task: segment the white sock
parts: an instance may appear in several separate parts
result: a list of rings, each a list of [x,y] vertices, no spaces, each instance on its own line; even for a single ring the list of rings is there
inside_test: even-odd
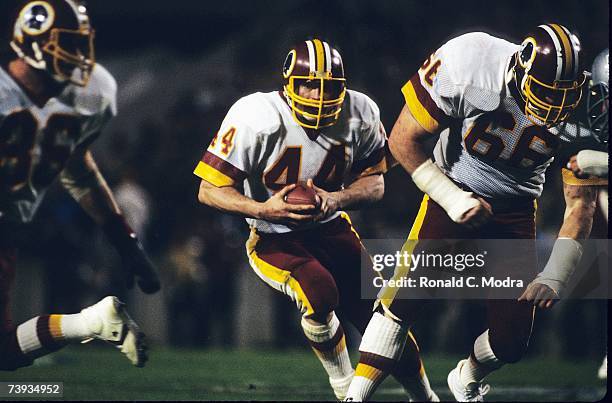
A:
[[[487,375],[503,366],[503,363],[495,355],[491,347],[489,340],[489,331],[488,329],[476,339],[474,346],[474,354],[476,360],[471,356],[462,368],[460,375],[461,380],[464,385],[475,382],[480,383]]]
[[[302,318],[301,322],[304,333],[315,353],[321,362],[329,377],[331,385],[337,398],[343,399],[345,395],[353,375],[353,370],[346,345],[346,341],[343,329],[335,313],[332,313],[332,317],[327,324],[315,325]]]
[[[347,398],[353,401],[367,401],[390,372],[401,356],[405,343],[408,331],[399,324],[376,311],[370,321],[363,335],[360,347],[361,356],[352,382],[348,389]]]
[[[43,315],[31,319],[19,325],[16,330],[17,339],[21,352],[31,358],[35,359],[50,353],[59,349],[65,345],[66,341],[62,334],[60,325],[61,315]]]

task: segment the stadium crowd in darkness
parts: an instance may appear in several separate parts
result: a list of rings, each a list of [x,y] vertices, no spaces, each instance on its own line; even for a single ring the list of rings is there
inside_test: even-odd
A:
[[[566,1],[547,8],[543,2],[510,2],[492,7],[486,2],[472,1],[440,13],[434,5],[423,5],[419,2],[329,2],[324,11],[313,1],[279,2],[277,10],[284,18],[261,11],[254,15],[236,14],[235,19],[214,29],[215,18],[199,14],[161,17],[143,14],[140,28],[151,34],[134,40],[136,13],[120,17],[91,5],[92,13],[98,24],[99,59],[115,76],[119,85],[119,115],[94,147],[98,162],[127,211],[131,211],[132,226],[141,230],[146,246],[156,259],[161,272],[168,311],[175,319],[172,343],[193,345],[234,344],[231,317],[235,309],[237,275],[248,275],[254,283],[259,280],[245,267],[244,242],[249,232],[243,219],[224,215],[197,203],[199,181],[191,172],[233,101],[253,91],[268,91],[280,88],[280,67],[290,43],[317,32],[337,45],[343,54],[349,86],[370,94],[381,108],[383,120],[389,133],[403,102],[399,89],[433,49],[460,32],[489,27],[511,39],[518,39],[533,25],[552,18],[576,28],[582,36],[587,61],[608,44],[607,2],[590,2],[602,9],[597,12],[581,3]],[[93,288],[100,294],[123,288],[121,273],[111,249],[79,207],[56,188],[45,202],[23,253],[38,257],[44,262],[49,309],[70,311],[83,304]],[[405,238],[422,197],[401,169],[395,169],[386,176],[387,190],[384,201],[369,210],[353,214],[355,225],[364,238]],[[460,303],[451,308],[444,302],[436,302],[434,320],[421,323],[417,329],[424,348],[440,348],[446,351],[459,351],[482,330],[473,327],[442,325],[472,317],[477,323],[482,312],[466,312]],[[538,324],[543,332],[568,331],[567,345],[558,348],[572,352],[572,341],[586,336],[576,334],[575,319],[584,320],[593,329],[591,342],[579,344],[597,358],[604,347],[605,302],[569,303],[545,317],[555,325]],[[547,181],[548,189],[539,204],[540,236],[555,236],[563,215],[559,170],[552,168]],[[278,345],[305,345],[299,330],[281,325],[298,321],[276,319]],[[276,315],[295,315],[282,296],[276,296]],[[200,25],[210,37],[183,37],[181,32],[192,33]],[[167,24],[158,33],[147,18]],[[465,329],[466,334],[446,335],[444,329]],[[545,337],[535,337],[533,343],[543,345]],[[594,24],[591,19],[600,18],[606,24]],[[131,43],[119,42],[125,37],[131,37]],[[572,322],[571,330],[562,328]],[[225,335],[211,339],[210,334]]]

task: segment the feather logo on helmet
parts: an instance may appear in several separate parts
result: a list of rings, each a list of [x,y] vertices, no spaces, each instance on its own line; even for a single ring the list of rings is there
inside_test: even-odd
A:
[[[283,66],[283,76],[286,80],[291,75],[295,67],[296,59],[296,50],[294,49],[288,53]]]
[[[52,26],[55,19],[55,13],[50,4],[44,1],[36,1],[27,5],[21,12],[17,24],[21,24],[21,30],[27,34],[32,35],[39,35],[48,31]]]

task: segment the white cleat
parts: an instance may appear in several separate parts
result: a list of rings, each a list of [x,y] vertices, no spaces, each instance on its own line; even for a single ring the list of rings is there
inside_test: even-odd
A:
[[[603,380],[607,380],[608,365],[607,364],[607,354],[604,358],[602,363],[598,371],[598,378]]]
[[[125,309],[126,305],[116,297],[112,296],[107,296],[96,304],[82,310],[81,314],[92,334],[91,338],[84,340],[83,344],[94,339],[99,339],[110,343],[116,346],[130,361],[134,365],[138,367],[143,367],[148,359],[144,333],[139,329],[138,325],[134,322]]]
[[[448,374],[447,381],[449,387],[456,401],[461,402],[484,402],[483,396],[487,394],[490,389],[489,385],[483,385],[482,383],[474,382],[465,385],[461,380],[460,373],[463,366],[468,360],[461,360],[456,367]]]

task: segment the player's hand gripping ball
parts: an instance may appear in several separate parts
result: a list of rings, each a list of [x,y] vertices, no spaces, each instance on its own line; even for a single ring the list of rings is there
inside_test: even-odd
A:
[[[298,205],[313,205],[317,210],[320,208],[321,200],[317,194],[314,188],[310,187],[303,183],[298,183],[294,189],[287,193],[285,197],[285,202],[289,204]]]

